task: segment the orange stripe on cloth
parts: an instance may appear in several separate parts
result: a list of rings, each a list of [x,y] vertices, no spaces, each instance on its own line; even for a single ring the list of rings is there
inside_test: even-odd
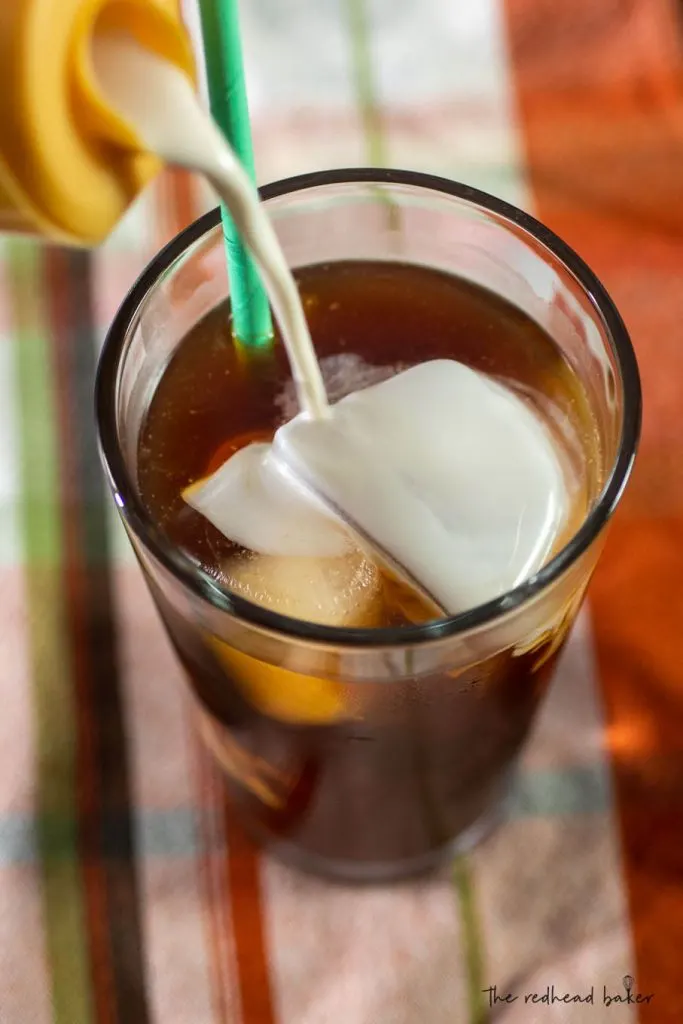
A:
[[[242,1017],[245,1024],[275,1024],[276,1018],[265,929],[264,898],[260,870],[260,855],[245,833],[236,811],[226,796],[225,809],[228,849],[228,875],[236,957],[242,1006]]]
[[[191,743],[194,753],[194,769],[196,790],[199,795],[200,826],[202,831],[201,854],[199,863],[202,891],[202,908],[211,982],[213,1016],[217,1024],[231,1024],[240,1016],[237,1007],[234,944],[231,927],[225,846],[222,781],[208,753],[197,736],[195,722],[190,723],[193,732]]]
[[[601,684],[606,704],[608,739],[614,771],[636,960],[636,990],[655,995],[650,1004],[639,1008],[641,1021],[680,1022],[683,1003],[677,969],[683,947],[683,660],[681,656],[683,553],[683,352],[679,330],[683,317],[683,13],[673,0],[576,0],[562,6],[548,0],[507,0],[510,40],[535,213],[579,251],[601,277],[619,307],[632,334],[642,371],[645,411],[641,451],[634,479],[616,521],[590,593]]]

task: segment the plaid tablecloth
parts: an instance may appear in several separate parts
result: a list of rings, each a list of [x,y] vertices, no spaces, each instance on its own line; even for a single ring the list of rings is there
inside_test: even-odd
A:
[[[104,249],[92,256],[4,241],[0,271],[0,1024],[411,1024],[667,1022],[683,1022],[683,540],[683,7],[670,0],[246,0],[242,4],[259,174],[262,181],[316,168],[372,162],[435,171],[470,182],[529,208],[567,239],[604,279],[631,329],[642,368],[646,407],[640,463],[524,763],[503,827],[478,850],[427,881],[394,888],[342,889],[298,876],[258,854],[245,839],[189,726],[178,670],[117,524],[99,473],[91,409],[93,370],[102,332],[130,281],[161,242],[194,216],[207,199],[198,183],[169,173],[141,200]]]

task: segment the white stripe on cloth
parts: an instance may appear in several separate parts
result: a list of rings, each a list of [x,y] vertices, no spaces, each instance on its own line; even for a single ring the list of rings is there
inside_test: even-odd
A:
[[[459,920],[448,871],[431,880],[394,887],[348,889],[301,877],[274,862],[265,862],[263,866],[268,931],[281,1024],[365,1024],[372,1021],[400,1024],[446,1024],[467,1020],[466,987]]]
[[[15,565],[21,560],[22,552],[19,524],[18,505],[20,500],[19,441],[17,426],[18,411],[17,407],[15,359],[11,333],[9,289],[5,271],[6,247],[0,239],[0,566]]]
[[[196,810],[200,799],[194,784],[192,758],[189,746],[181,669],[171,649],[137,565],[115,569],[114,582],[121,673],[124,689],[132,790],[138,823],[147,811],[162,811],[180,805]],[[140,833],[136,838],[136,855],[138,859],[145,954],[154,1019],[169,1024],[187,1024],[188,1019],[210,1023],[214,1021],[202,892],[200,885],[199,845],[196,820],[192,821],[194,835],[185,856],[160,856],[147,848]]]
[[[480,0],[476,3],[454,3],[449,0],[432,0],[427,4],[417,4],[409,0],[367,0],[377,89],[387,141],[387,160],[390,165],[445,175],[480,188],[516,204],[526,207],[529,196],[524,174],[522,144],[516,120],[511,71],[506,46],[505,16],[502,0]]]
[[[53,1016],[50,1004],[49,975],[47,971],[41,881],[41,870],[38,864],[4,867],[0,871],[0,977],[0,1020],[30,1024],[53,1024]]]
[[[29,822],[26,863],[12,863],[8,858],[0,858],[0,1020],[49,1024],[52,1020],[46,958],[42,887],[42,867],[35,854],[36,839],[35,826],[36,755],[33,714],[33,691],[28,660],[28,631],[26,597],[22,566],[0,567],[0,593],[2,597],[2,628],[0,636],[0,708],[0,808],[3,817],[19,815]]]

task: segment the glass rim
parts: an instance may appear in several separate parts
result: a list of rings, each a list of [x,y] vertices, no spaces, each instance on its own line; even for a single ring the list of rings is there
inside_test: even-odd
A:
[[[501,596],[456,615],[418,625],[375,628],[359,628],[326,626],[291,618],[263,607],[219,587],[214,580],[168,540],[147,511],[128,472],[118,440],[115,384],[129,330],[149,293],[180,256],[221,224],[218,207],[204,214],[170,240],[145,267],[121,303],[108,330],[99,359],[95,385],[95,411],[101,451],[121,517],[159,563],[189,591],[215,608],[251,625],[295,639],[347,648],[403,647],[460,635],[495,622],[538,596],[564,574],[591,545],[612,516],[628,480],[636,453],[640,432],[642,405],[639,371],[629,334],[608,292],[590,268],[572,248],[532,216],[505,201],[473,187],[445,178],[420,172],[372,168],[347,168],[312,172],[283,179],[258,188],[264,201],[322,186],[352,184],[383,184],[412,186],[460,199],[497,215],[522,229],[549,250],[577,280],[606,330],[619,375],[623,399],[623,417],[617,454],[598,498],[582,524],[561,550],[537,572]]]

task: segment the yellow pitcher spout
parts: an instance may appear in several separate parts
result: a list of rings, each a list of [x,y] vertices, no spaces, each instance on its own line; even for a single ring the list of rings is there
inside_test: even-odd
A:
[[[177,0],[2,0],[0,15],[0,231],[24,232],[68,244],[94,246],[108,235],[133,200],[159,168],[157,159],[142,151],[133,133],[106,103],[97,86],[90,59],[90,43],[96,31],[126,32],[135,36],[140,43],[181,68],[195,80],[191,41],[181,19]]]

